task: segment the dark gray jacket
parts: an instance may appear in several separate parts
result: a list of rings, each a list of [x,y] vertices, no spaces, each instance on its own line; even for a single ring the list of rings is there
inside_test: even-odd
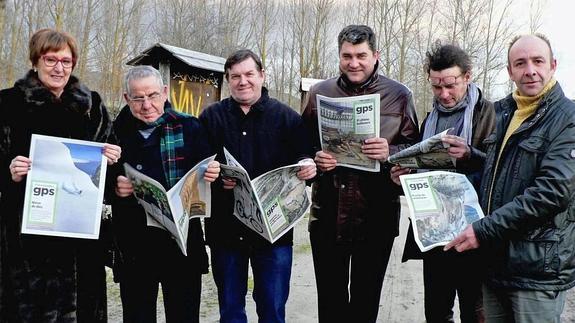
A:
[[[575,175],[575,104],[565,97],[560,87],[557,83],[542,99],[535,113],[530,117],[510,136],[497,162],[505,132],[517,106],[511,95],[495,103],[497,118],[495,132],[484,141],[487,148],[487,156],[480,193],[481,204],[487,217],[473,224],[474,231],[486,256],[487,274],[487,283],[495,288],[502,287],[537,290],[565,290],[575,285],[575,201],[574,197]]]
[[[484,139],[492,133],[495,127],[495,112],[493,103],[483,98],[481,91],[479,91],[480,95],[474,109],[472,124],[471,157],[467,160],[457,162],[457,172],[465,174],[477,190],[480,185],[484,162],[486,157],[485,152],[486,148],[483,143]],[[413,259],[422,259],[429,256],[434,257],[439,253],[443,253],[443,247],[437,247],[424,253],[420,250],[415,241],[413,233],[413,228],[410,221],[402,259],[403,262]],[[426,117],[422,124],[420,134],[424,133],[428,118]]]

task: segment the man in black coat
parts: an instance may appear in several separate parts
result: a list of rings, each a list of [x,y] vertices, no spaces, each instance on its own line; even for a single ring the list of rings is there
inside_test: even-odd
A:
[[[117,175],[116,180],[116,197],[112,204],[114,228],[121,258],[115,269],[120,285],[124,322],[155,322],[158,289],[161,282],[167,322],[199,322],[199,310],[201,290],[201,274],[207,273],[208,261],[203,239],[203,232],[198,218],[190,220],[187,239],[187,257],[183,254],[172,235],[149,217],[133,195],[134,190],[131,181],[123,175]],[[128,71],[125,78],[126,90],[124,96],[127,103],[113,123],[118,143],[123,148],[122,163],[127,163],[139,171],[157,181],[168,191],[192,167],[210,154],[205,130],[195,117],[175,111],[167,100],[167,90],[158,71],[151,66],[137,66]],[[208,165],[204,179],[213,182],[219,173],[219,163],[214,161]]]
[[[557,63],[553,56],[549,40],[541,34],[516,37],[508,49],[508,72],[518,89],[505,98],[495,103],[497,120],[494,133],[486,138],[487,154],[480,193],[480,201],[486,217],[473,223],[444,248],[455,248],[458,252],[479,248],[486,254],[487,277],[483,286],[484,310],[487,322],[559,322],[565,300],[566,290],[575,285],[575,202],[574,196],[575,170],[575,104],[564,95],[558,82],[554,79]]]

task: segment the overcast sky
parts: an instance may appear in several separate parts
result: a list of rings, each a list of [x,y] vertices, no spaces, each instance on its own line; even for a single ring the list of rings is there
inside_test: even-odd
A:
[[[549,37],[558,63],[558,68],[556,73],[556,77],[560,83],[566,95],[575,100],[575,17],[573,14],[575,11],[575,1],[571,0],[548,0],[548,5],[543,17],[543,23],[541,31]]]
[[[566,95],[575,100],[575,0],[546,0],[547,7],[544,10],[540,32],[544,34],[550,39],[554,53],[558,63],[558,67],[555,76],[561,85]],[[529,33],[527,21],[528,21],[529,0],[518,0],[516,3],[516,8],[512,14],[517,17],[517,21],[522,23],[525,27],[518,32],[520,33]],[[502,77],[508,78],[506,71]],[[525,13],[520,12],[525,10]]]

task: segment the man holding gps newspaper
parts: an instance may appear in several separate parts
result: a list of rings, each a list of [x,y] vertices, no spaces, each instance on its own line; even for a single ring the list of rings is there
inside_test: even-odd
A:
[[[457,46],[438,42],[427,52],[425,68],[434,95],[433,108],[422,124],[422,140],[451,128],[454,134],[443,136],[443,143],[449,145],[448,154],[456,160],[454,170],[467,176],[471,183],[478,189],[485,157],[483,141],[494,129],[495,115],[492,103],[484,99],[481,91],[472,81],[472,62],[468,54]],[[421,252],[415,242],[413,232],[413,223],[410,223],[402,261],[413,259],[423,259],[425,314],[428,323],[453,321],[453,309],[456,293],[458,297],[461,322],[482,322],[481,269],[479,258],[476,253],[460,254],[454,251],[444,252],[440,246],[425,252]],[[394,166],[391,171],[392,179],[399,185],[399,175],[410,173],[410,169]]]

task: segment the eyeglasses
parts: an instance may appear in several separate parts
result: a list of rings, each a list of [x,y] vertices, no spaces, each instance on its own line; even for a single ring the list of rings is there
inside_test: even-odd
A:
[[[443,84],[443,85],[447,86],[455,84],[457,79],[458,78],[464,75],[464,73],[460,73],[462,74],[455,76],[435,77],[428,77],[428,79],[429,83],[433,86],[438,86]]]
[[[44,63],[47,67],[52,67],[56,66],[59,61],[61,63],[63,68],[72,68],[74,64],[73,58],[65,57],[61,59],[60,59],[55,56],[49,55],[44,55],[40,58],[42,58]]]
[[[129,99],[130,101],[139,105],[141,105],[147,100],[152,101],[156,101],[162,97],[161,93],[155,92],[153,94],[136,97],[129,97]]]

